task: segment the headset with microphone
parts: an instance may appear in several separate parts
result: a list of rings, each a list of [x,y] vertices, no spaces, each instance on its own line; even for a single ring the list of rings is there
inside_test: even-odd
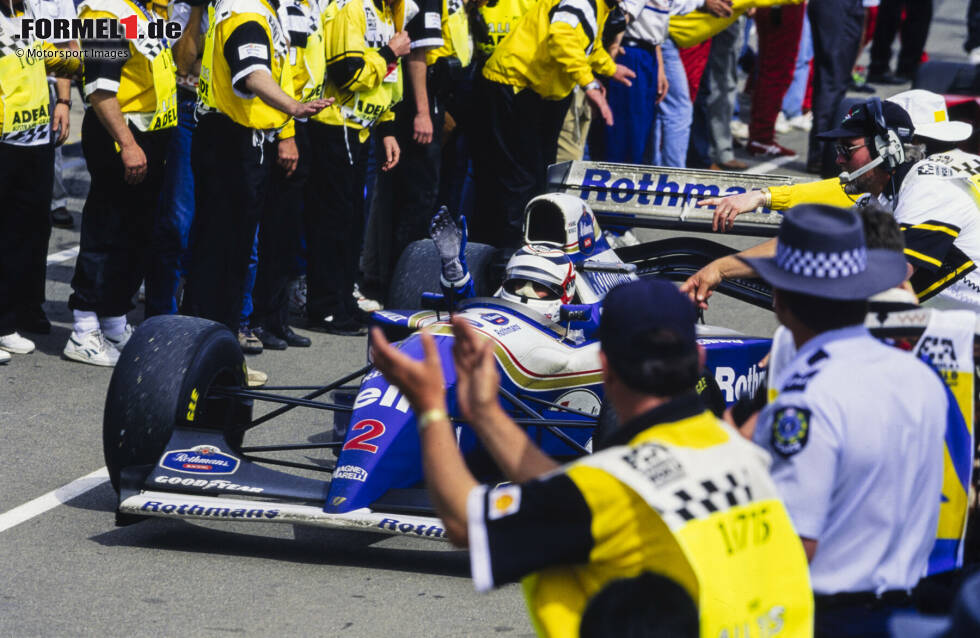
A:
[[[867,120],[872,126],[874,130],[870,138],[872,142],[876,156],[872,161],[853,172],[842,172],[839,177],[840,181],[845,187],[845,192],[849,192],[847,186],[854,182],[858,177],[881,165],[889,172],[894,172],[905,160],[905,153],[903,144],[897,132],[887,126],[880,98],[873,97],[858,107],[864,109]]]

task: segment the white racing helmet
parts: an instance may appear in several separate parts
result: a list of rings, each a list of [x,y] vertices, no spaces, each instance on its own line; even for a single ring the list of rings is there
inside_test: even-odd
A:
[[[568,256],[562,251],[551,246],[530,244],[523,247],[514,254],[507,263],[504,281],[499,298],[524,304],[529,308],[545,316],[549,321],[556,322],[559,318],[559,311],[562,304],[570,303],[575,293],[575,281],[576,277],[574,265]]]

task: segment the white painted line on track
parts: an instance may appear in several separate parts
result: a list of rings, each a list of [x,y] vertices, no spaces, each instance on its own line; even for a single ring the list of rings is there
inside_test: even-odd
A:
[[[47,265],[52,265],[64,262],[77,257],[79,253],[80,248],[77,244],[76,246],[54,253],[47,254]]]
[[[108,474],[106,466],[95,471],[72,482],[0,515],[0,533],[44,513],[90,490],[100,486],[108,481]]]
[[[780,157],[770,161],[762,163],[743,171],[748,174],[766,174],[796,159],[797,159],[796,155],[789,157]]]

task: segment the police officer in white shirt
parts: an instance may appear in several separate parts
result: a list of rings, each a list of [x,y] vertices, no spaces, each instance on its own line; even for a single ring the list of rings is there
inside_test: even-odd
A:
[[[906,276],[906,261],[897,252],[866,248],[861,222],[854,211],[821,205],[802,205],[788,211],[781,227],[776,257],[745,260],[774,288],[774,309],[781,323],[791,331],[798,351],[780,379],[779,396],[760,413],[753,439],[773,454],[772,475],[807,551],[816,603],[816,636],[887,636],[887,621],[894,611],[911,605],[909,593],[925,572],[936,534],[942,475],[943,440],[948,404],[942,381],[928,366],[907,353],[878,342],[863,326],[869,296],[899,284]]]

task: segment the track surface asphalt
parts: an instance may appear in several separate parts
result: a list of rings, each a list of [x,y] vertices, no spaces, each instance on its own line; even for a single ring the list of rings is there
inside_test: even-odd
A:
[[[380,636],[524,636],[532,633],[518,585],[511,585],[484,596],[473,592],[466,554],[442,544],[404,538],[278,525],[216,524],[153,519],[126,527],[114,527],[114,493],[98,470],[103,467],[101,427],[102,411],[111,370],[64,361],[59,357],[71,328],[67,305],[82,206],[89,182],[78,143],[81,109],[76,105],[67,170],[77,230],[54,230],[50,244],[46,309],[55,326],[51,335],[36,339],[38,350],[0,368],[0,636],[160,636],[179,635]],[[313,348],[266,353],[250,359],[250,364],[268,373],[274,385],[324,383],[363,364],[366,340],[302,332],[313,337]],[[966,0],[939,0],[927,48],[933,59],[964,61]],[[720,299],[707,313],[707,322],[761,335],[770,334],[776,323],[770,313]],[[280,440],[303,441],[329,429],[323,412],[282,420]],[[802,152],[806,143],[803,132],[781,136],[782,143]],[[795,159],[766,172],[800,174],[801,162]],[[752,240],[735,238],[731,244],[746,247]]]

